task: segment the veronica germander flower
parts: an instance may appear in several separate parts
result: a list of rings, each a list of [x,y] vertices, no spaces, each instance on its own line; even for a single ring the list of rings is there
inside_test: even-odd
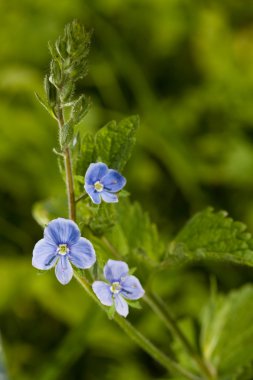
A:
[[[104,276],[110,284],[102,281],[95,281],[92,285],[93,290],[96,295],[102,304],[108,306],[112,306],[114,302],[117,313],[125,317],[128,315],[129,311],[128,303],[124,298],[131,300],[136,300],[142,297],[145,292],[140,283],[138,279],[134,276],[128,274],[129,270],[128,266],[125,262],[112,260],[108,260],[108,261],[104,268]]]
[[[101,198],[108,203],[113,203],[118,202],[118,198],[116,194],[119,191],[124,187],[126,183],[126,179],[117,171],[112,169],[108,169],[107,165],[103,163],[91,163],[85,175],[85,190],[88,194],[94,203],[99,204],[101,203]]]
[[[38,241],[35,246],[33,252],[32,265],[36,268],[42,270],[48,270],[55,266],[55,274],[60,283],[64,285],[68,283],[72,278],[73,274],[73,270],[71,263],[76,267],[82,269],[90,268],[96,262],[96,257],[94,249],[90,241],[80,236],[80,231],[76,223],[71,220],[62,218],[58,218],[48,223],[44,231],[44,238]]]

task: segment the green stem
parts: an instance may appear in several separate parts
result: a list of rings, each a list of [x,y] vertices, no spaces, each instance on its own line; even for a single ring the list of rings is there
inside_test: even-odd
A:
[[[174,333],[181,342],[184,347],[198,367],[200,371],[207,380],[215,380],[215,373],[214,369],[209,367],[200,356],[196,353],[194,349],[186,337],[178,326],[175,319],[168,311],[166,306],[162,300],[155,294],[149,295],[146,293],[143,299],[160,319],[168,329]],[[114,247],[106,237],[102,237],[102,240],[106,246],[110,249],[111,253],[118,259],[122,259],[121,258],[117,251]]]
[[[179,373],[189,380],[200,380],[199,378],[182,367],[167,356],[155,346],[132,325],[127,320],[116,314],[114,318],[115,322],[121,327],[130,338],[134,341],[145,351],[169,371]],[[77,202],[86,196],[85,193],[75,200],[72,169],[70,149],[65,147],[64,154],[64,159],[66,174],[66,184],[68,199],[69,218],[75,221],[76,217],[76,211],[75,207]],[[75,278],[82,286],[93,300],[105,311],[108,311],[100,302],[95,295],[86,279],[82,278],[76,273],[74,273]],[[61,109],[59,107],[58,112],[58,118],[59,128],[64,127],[64,117]],[[112,251],[113,247],[105,237],[103,243],[107,243]]]
[[[71,156],[69,148],[66,148],[64,154],[64,161],[66,173],[66,180],[67,188],[68,200],[69,218],[75,221],[76,217],[75,200],[74,188],[73,181],[72,169],[71,160]]]
[[[88,195],[87,193],[83,193],[83,194],[76,199],[75,198],[75,203],[78,203],[80,200],[85,199],[89,196]]]
[[[68,202],[69,218],[75,221],[76,217],[75,195],[74,190],[74,184],[72,170],[71,156],[70,149],[66,147],[63,152],[66,177],[66,183]],[[58,113],[57,111],[58,119],[58,124],[60,129],[62,129],[64,125],[64,118],[63,114],[62,109],[61,107],[58,107]]]
[[[192,346],[188,340],[178,326],[175,320],[172,315],[168,311],[166,306],[163,301],[157,295],[153,294],[151,295],[145,294],[144,300],[150,307],[160,318],[168,329],[174,333],[181,342],[185,348],[197,365],[204,377],[208,380],[214,380],[215,378],[214,370],[207,365],[201,357],[197,354]]]
[[[201,380],[200,378],[191,373],[185,369],[168,357],[161,351],[151,342],[144,336],[130,323],[125,319],[117,314],[114,315],[114,320],[129,337],[136,343],[146,352],[170,372],[176,372],[182,375],[187,379],[192,380]],[[106,308],[102,305],[93,292],[90,285],[86,279],[82,277],[82,279],[75,271],[74,275],[76,279],[79,283],[85,290],[92,299],[107,313],[108,308]]]

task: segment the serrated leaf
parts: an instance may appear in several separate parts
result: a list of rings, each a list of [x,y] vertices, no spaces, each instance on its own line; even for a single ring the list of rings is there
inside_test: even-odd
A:
[[[204,357],[217,371],[220,379],[234,379],[234,376],[239,370],[238,377],[240,373],[239,368],[247,366],[252,362],[253,358],[252,341],[253,343],[253,310],[250,306],[253,301],[253,288],[250,284],[238,290],[231,292],[227,297],[219,298],[211,301],[206,308],[203,314],[202,321],[201,344],[202,350]]]
[[[142,268],[142,272],[138,271],[138,276],[141,274],[142,278],[147,280],[150,268],[156,268],[164,255],[164,244],[159,235],[156,227],[150,220],[148,214],[143,211],[138,203],[131,204],[127,198],[121,200],[117,205],[116,210],[117,213],[115,226],[105,234],[111,246],[118,255],[118,259],[127,260],[128,264],[133,267]]]
[[[96,161],[95,152],[95,144],[93,135],[88,133],[82,139],[80,145],[80,150],[74,152],[75,168],[75,173],[84,177],[86,171],[90,163],[94,162]]]
[[[215,213],[210,207],[204,211],[197,214],[191,219],[176,237],[170,246],[167,258],[164,263],[164,265],[175,263],[183,263],[192,260],[210,259],[236,263],[253,266],[253,240],[251,234],[246,230],[246,226],[242,223],[233,221],[230,217],[228,217],[226,212],[222,211]]]
[[[115,209],[114,204],[108,204],[102,203],[97,207],[93,207],[94,212],[89,221],[89,227],[96,236],[102,236],[106,231],[111,229],[114,225],[116,221],[115,216]]]
[[[139,116],[133,116],[122,120],[122,121],[117,124],[115,121],[112,121],[98,131],[95,138],[96,144],[96,152],[98,159],[105,163],[110,167],[120,171],[124,168],[131,155],[132,150],[136,140],[136,132],[139,125]]]
[[[141,207],[137,202],[131,204],[128,199],[122,199],[117,208],[118,212],[118,222],[121,227],[125,237],[128,243],[130,253],[133,253],[133,251],[139,252],[140,255],[146,255],[152,260],[159,262],[163,254],[164,247],[163,242],[159,236],[156,226],[152,223],[149,217],[148,213],[144,212]]]

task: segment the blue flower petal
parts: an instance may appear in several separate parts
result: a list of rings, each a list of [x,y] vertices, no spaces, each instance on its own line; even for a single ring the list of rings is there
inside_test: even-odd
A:
[[[70,245],[75,243],[79,240],[80,236],[80,232],[78,227],[76,223],[71,220],[62,218],[58,218],[56,219],[51,221],[46,227],[44,233],[44,238],[50,242],[52,242],[56,244],[57,245],[62,244],[66,244]]]
[[[112,283],[115,282],[120,282],[122,278],[126,276],[127,275],[129,270],[128,266],[125,262],[113,260],[111,260],[111,259],[107,261],[107,263],[104,268],[104,276],[108,281]]]
[[[110,169],[107,173],[101,180],[101,182],[104,186],[105,190],[107,190],[111,192],[117,192],[121,190],[124,187],[126,183],[126,179],[118,172],[116,170]]]
[[[103,191],[100,193],[103,200],[108,203],[116,203],[118,202],[118,198],[116,194],[110,193],[106,191]]]
[[[57,246],[54,244],[50,242],[45,239],[40,239],[36,244],[33,251],[32,265],[36,268],[42,270],[46,270],[50,269],[54,266],[57,259]]]
[[[107,306],[111,306],[113,303],[112,294],[110,290],[110,285],[109,285],[102,281],[95,281],[92,285],[93,290],[96,295],[102,304]]]
[[[108,169],[107,165],[103,163],[99,162],[101,163],[92,163],[87,170],[85,176],[85,184],[90,185],[94,185],[95,182],[100,181],[103,176],[107,173]]]
[[[73,274],[73,270],[71,265],[68,259],[67,255],[65,256],[60,256],[57,264],[55,268],[55,273],[58,280],[62,285],[67,285],[65,284],[69,283],[72,278]]]
[[[100,195],[101,193],[99,194],[94,188],[94,186],[89,185],[85,184],[84,189],[85,187],[85,190],[92,200],[94,202],[92,203],[99,204],[101,203],[101,199]]]
[[[128,315],[129,311],[129,307],[127,303],[120,294],[116,294],[114,299],[115,305],[115,306],[117,313],[124,317],[126,317]]]
[[[121,283],[122,288],[121,293],[125,298],[132,300],[136,300],[142,297],[144,297],[143,296],[145,292],[141,285],[139,280],[134,276],[130,275],[132,276],[127,276]]]
[[[93,246],[90,241],[82,237],[81,237],[78,242],[73,245],[70,247],[69,260],[78,268],[85,269],[89,268],[95,263],[96,259],[96,257],[95,252]]]

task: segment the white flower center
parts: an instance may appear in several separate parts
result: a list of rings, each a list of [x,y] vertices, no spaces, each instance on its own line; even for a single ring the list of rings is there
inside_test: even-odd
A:
[[[58,254],[62,255],[66,255],[69,251],[69,249],[67,245],[68,244],[59,244],[58,248],[57,250]]]
[[[110,288],[110,291],[114,294],[118,294],[120,292],[121,288],[121,286],[119,282],[113,282]]]
[[[95,190],[98,192],[102,192],[104,187],[104,186],[101,182],[97,181],[94,185]]]

